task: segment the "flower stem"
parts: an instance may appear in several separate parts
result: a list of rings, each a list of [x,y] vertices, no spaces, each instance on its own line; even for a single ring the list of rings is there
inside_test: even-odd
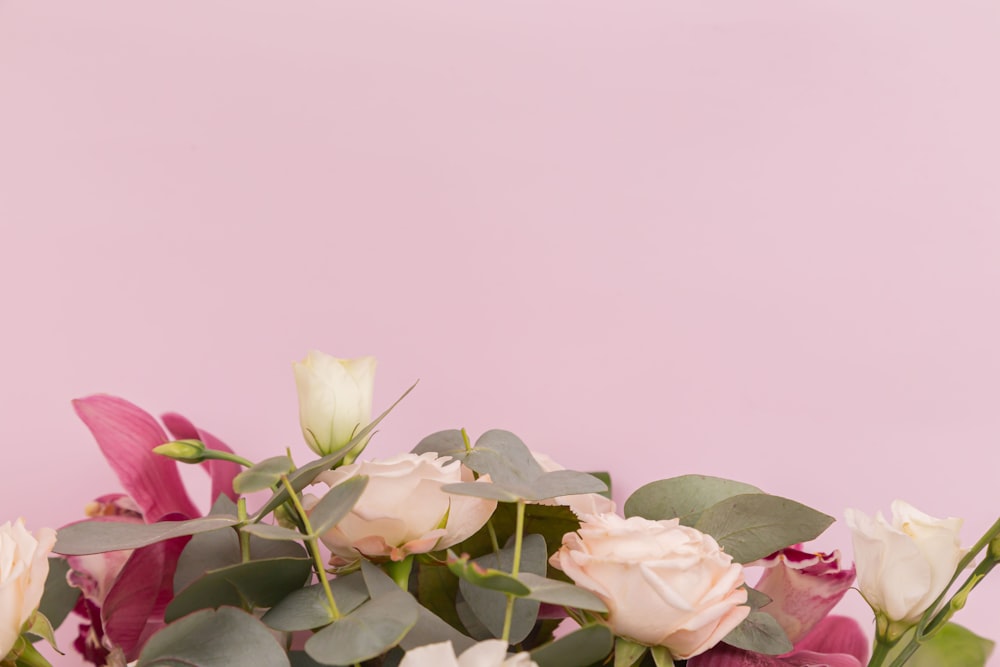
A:
[[[525,517],[525,509],[526,505],[523,500],[517,500],[517,507],[514,556],[512,566],[511,575],[516,578],[519,572],[522,549]],[[507,598],[502,639],[509,644],[510,632],[512,623],[514,606],[516,598],[511,594],[507,594]]]
[[[30,643],[19,637],[19,643],[24,645],[21,647],[15,646],[15,649],[20,648],[21,650],[13,664],[19,667],[52,667],[51,663]]]
[[[241,554],[241,559],[244,563],[249,562],[251,558],[250,553],[250,535],[242,530],[238,530]],[[240,525],[244,525],[248,519],[248,515],[246,507],[246,498],[240,497],[237,504],[238,517],[240,521]]]
[[[388,561],[384,566],[386,570],[400,588],[405,591],[409,590],[409,580],[413,565],[414,559],[413,555],[409,555],[400,561]]]
[[[233,462],[250,469],[255,464],[251,461],[233,453],[217,450],[205,449],[202,455],[204,459],[220,460]]]
[[[318,547],[319,536],[313,533],[311,524],[294,488],[284,473],[280,478],[288,493],[291,501],[302,522],[305,533],[304,538],[315,564],[317,575],[323,587],[327,598],[329,610],[333,620],[338,620],[341,616],[338,609],[324,568],[321,554]]]

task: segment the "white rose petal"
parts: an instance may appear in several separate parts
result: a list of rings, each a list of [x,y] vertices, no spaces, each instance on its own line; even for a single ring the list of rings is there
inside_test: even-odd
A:
[[[962,520],[954,518],[937,519],[923,513],[904,502],[898,500],[893,502],[891,524],[879,513],[873,518],[850,508],[845,513],[846,523],[852,531],[857,572],[857,586],[870,605],[885,614],[889,620],[905,627],[914,624],[947,586],[966,550],[961,548],[959,536]]]
[[[356,359],[339,359],[317,351],[311,351],[304,360],[293,364],[299,402],[301,427],[307,444],[318,454],[325,455],[336,451],[347,445],[355,434],[371,421],[372,402],[376,361],[374,357],[364,357]]]
[[[37,538],[25,529],[23,519],[19,519],[14,523],[7,522],[0,526],[0,660],[11,651],[25,623],[29,620],[39,605],[49,569],[48,556],[56,542],[56,532],[49,528],[38,529]]]
[[[507,657],[507,644],[501,640],[485,640],[467,649],[460,657],[456,657],[451,642],[445,642],[423,646],[408,651],[398,667],[537,667],[537,663],[531,660],[529,652],[518,653],[511,657]]]

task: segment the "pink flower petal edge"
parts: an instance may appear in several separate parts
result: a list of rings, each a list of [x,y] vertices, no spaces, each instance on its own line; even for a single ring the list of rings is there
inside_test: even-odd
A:
[[[189,518],[201,516],[184,488],[174,461],[152,452],[153,448],[168,441],[166,434],[153,417],[137,406],[123,399],[107,395],[95,395],[73,401],[74,409],[93,435],[106,459],[118,477],[124,489],[140,508],[147,523],[154,522],[169,514],[179,514]]]

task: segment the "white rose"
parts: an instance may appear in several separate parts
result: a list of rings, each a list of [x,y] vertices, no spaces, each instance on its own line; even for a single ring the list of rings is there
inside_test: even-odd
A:
[[[37,609],[41,599],[49,569],[48,557],[56,541],[56,532],[49,528],[39,528],[37,538],[25,529],[23,519],[19,519],[13,524],[7,522],[0,526],[0,660],[12,650],[25,624]]]
[[[445,642],[418,647],[407,652],[398,667],[538,667],[527,652],[518,653],[511,657],[507,657],[507,644],[501,640],[485,640],[469,648],[456,658],[451,642]]]
[[[369,476],[367,486],[353,509],[335,526],[320,538],[333,553],[333,565],[343,565],[357,561],[360,555],[370,558],[386,558],[398,561],[411,554],[423,553],[447,548],[469,537],[483,526],[495,510],[497,501],[446,493],[440,488],[448,484],[473,481],[473,474],[458,461],[437,457],[435,453],[416,454],[408,453],[381,460],[356,462],[319,475],[316,480],[332,487],[358,475]]]
[[[961,548],[959,533],[963,520],[956,518],[938,519],[924,514],[903,501],[897,500],[892,503],[892,524],[888,523],[880,512],[873,519],[857,510],[849,509],[845,512],[846,521],[853,534],[854,553],[857,572],[857,587],[874,610],[883,612],[889,621],[904,627],[915,624],[938,596],[945,590],[966,550]]]
[[[561,496],[541,502],[541,504],[567,505],[577,516],[608,513],[613,513],[617,510],[614,501],[598,493],[588,493],[566,496]],[[551,472],[565,469],[566,468],[546,454],[532,451],[532,455],[545,472]]]
[[[732,557],[724,553],[713,538],[692,528],[679,525],[678,519],[653,521],[638,517],[624,519],[611,513],[585,517],[578,532],[564,535],[562,547],[552,556],[551,563],[566,573],[577,585],[598,595],[609,608],[607,622],[615,634],[645,645],[666,647],[676,659],[685,659],[707,651],[744,620],[749,613],[742,566],[732,562]]]
[[[336,451],[347,445],[355,434],[371,421],[373,389],[376,360],[370,356],[351,360],[339,359],[317,351],[311,351],[304,360],[293,364],[300,408],[300,422],[304,437],[309,447],[322,456]]]

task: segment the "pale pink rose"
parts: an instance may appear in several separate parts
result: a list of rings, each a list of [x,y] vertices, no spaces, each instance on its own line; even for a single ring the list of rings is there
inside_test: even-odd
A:
[[[412,649],[406,653],[399,667],[538,667],[527,652],[521,652],[509,657],[507,653],[508,646],[503,640],[485,640],[467,649],[460,656],[456,656],[452,644],[448,642],[427,645]]]
[[[839,550],[830,554],[805,552],[796,547],[789,547],[751,564],[765,567],[764,572],[754,588],[770,597],[772,601],[761,609],[777,620],[793,643],[798,642],[835,607],[854,581],[855,568],[842,569]]]
[[[49,528],[40,528],[35,536],[25,528],[23,519],[19,519],[11,525],[9,521],[0,526],[0,661],[12,650],[25,624],[37,609],[41,599],[49,569],[48,557],[56,541],[56,532]]]
[[[674,658],[685,659],[710,649],[746,618],[749,613],[742,566],[732,561],[732,557],[724,553],[713,538],[692,528],[680,525],[677,519],[653,521],[638,517],[625,519],[613,514],[585,516],[578,532],[564,535],[562,547],[552,556],[551,563],[566,573],[577,585],[598,595],[609,608],[607,622],[615,634],[645,645],[667,647]]]
[[[896,632],[916,623],[924,612],[947,586],[966,550],[961,547],[959,533],[963,520],[955,518],[938,519],[925,514],[904,502],[896,499],[892,504],[892,523],[887,522],[879,512],[874,519],[858,511],[850,509],[846,511],[846,521],[852,532],[859,590],[872,608],[882,612],[898,626]]]
[[[578,516],[608,513],[613,513],[617,510],[614,501],[597,493],[587,493],[567,496],[561,496],[540,502],[540,504],[553,505],[566,505]],[[566,469],[548,455],[539,452],[531,451],[532,455],[545,472],[552,472]]]
[[[438,457],[435,453],[415,454],[407,453],[380,460],[356,462],[321,474],[316,480],[333,487],[355,476],[366,475],[369,479],[367,486],[353,509],[340,522],[320,538],[332,553],[331,564],[339,566],[355,562],[361,557],[399,561],[409,555],[444,549],[468,538],[484,525],[496,508],[496,501],[443,492],[440,487],[448,484],[474,481],[472,473],[457,461]]]

